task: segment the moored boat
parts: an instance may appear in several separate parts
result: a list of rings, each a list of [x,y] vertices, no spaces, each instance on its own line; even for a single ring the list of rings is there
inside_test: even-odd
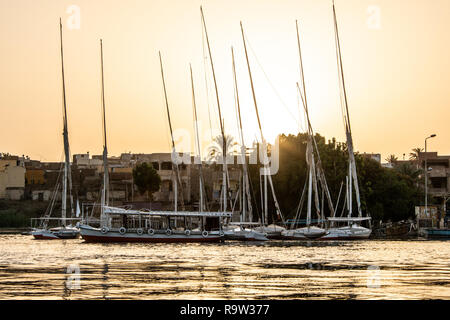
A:
[[[370,221],[371,217],[360,217],[362,218],[354,217],[343,217],[341,218],[328,218],[327,220],[334,223],[339,222],[344,222],[349,224],[347,226],[337,227],[332,227],[327,229],[328,234],[322,237],[321,240],[355,240],[368,239],[373,231],[369,228],[366,228],[360,225],[361,222],[366,221]]]
[[[178,212],[174,211],[148,211],[130,210],[114,207],[105,206],[103,209],[104,218],[101,220],[105,222],[98,228],[85,224],[80,224],[80,229],[81,237],[87,242],[218,242],[223,241],[225,235],[222,229],[222,218],[231,218],[231,212],[194,212],[182,211]]]
[[[283,232],[287,229],[283,227],[275,224],[269,224],[271,225],[264,226],[260,226],[253,228],[254,231],[266,234],[266,238],[276,240],[283,239]]]
[[[308,226],[310,227],[305,227],[301,228],[286,230],[282,232],[282,235],[283,239],[290,240],[311,240],[320,238],[328,234],[329,233],[325,229],[314,226]]]
[[[339,35],[334,1],[333,3],[333,14],[337,60],[337,65],[339,77],[339,82],[341,93],[341,107],[343,114],[343,119],[345,128],[346,140],[348,155],[348,174],[346,178],[346,194],[343,209],[347,208],[347,217],[336,217],[334,209],[332,216],[327,218],[329,223],[328,234],[320,238],[323,240],[351,240],[366,239],[370,237],[372,231],[370,226],[371,218],[368,213],[363,218],[362,209],[356,164],[350,119],[346,93]],[[357,217],[352,217],[353,205],[353,186],[356,200]],[[360,225],[363,221],[368,221],[369,229]],[[340,222],[348,225],[339,227],[334,226]],[[339,201],[336,206],[337,209]]]
[[[65,161],[64,162],[64,168],[60,170],[58,177],[58,182],[55,187],[50,203],[43,217],[35,219],[31,219],[31,234],[36,240],[53,239],[74,239],[79,237],[79,229],[71,225],[81,219],[74,217],[74,204],[72,190],[72,183],[68,129],[67,113],[65,89],[64,63],[63,46],[62,23],[60,18],[60,48],[61,60],[62,82],[63,110],[63,137]],[[61,192],[61,218],[50,217],[57,197],[58,192]],[[67,209],[68,195],[70,200],[70,218],[67,218]],[[59,191],[60,184],[59,180],[62,171],[63,174],[61,178],[62,182],[62,187]]]
[[[265,241],[269,240],[267,233],[262,232],[255,228],[251,228],[252,223],[231,223],[223,228],[225,236],[225,239],[229,240],[250,241]]]
[[[332,228],[328,229],[328,234],[320,238],[322,240],[349,240],[368,239],[371,233],[371,229],[366,228],[356,224],[352,225],[338,228]]]
[[[33,230],[31,233],[35,239],[39,240],[43,240],[66,239],[75,239],[79,238],[80,234],[80,232],[78,228],[70,226],[66,226],[64,227],[58,227],[47,229],[40,229],[38,228]]]
[[[330,211],[334,216],[334,208],[329,191],[321,161],[319,150],[314,136],[314,132],[310,121],[307,100],[305,80],[301,50],[299,30],[297,20],[296,22],[297,40],[299,52],[299,60],[301,87],[297,81],[297,87],[304,109],[305,118],[307,125],[307,130],[308,138],[306,148],[306,161],[308,172],[308,176],[305,182],[295,218],[295,223],[290,230],[284,230],[281,234],[282,238],[288,240],[311,240],[320,238],[328,233],[326,230],[316,225],[312,225],[312,206],[314,205],[318,220],[319,226],[324,220],[324,197],[326,194],[328,206]],[[302,211],[306,190],[307,192],[306,227],[295,228]],[[320,204],[319,197],[319,190],[321,191],[322,199],[322,204]]]

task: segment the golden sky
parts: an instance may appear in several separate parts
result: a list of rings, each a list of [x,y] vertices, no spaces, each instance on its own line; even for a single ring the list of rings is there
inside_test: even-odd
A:
[[[192,109],[189,63],[193,66],[199,116],[202,126],[202,145],[206,146],[210,137],[208,106],[209,101],[213,129],[218,132],[218,119],[209,64],[206,75],[210,96],[208,101],[206,91],[201,22],[199,6],[203,5],[215,66],[226,131],[236,136],[236,122],[230,47],[234,45],[246,143],[250,144],[258,134],[239,25],[242,20],[250,47],[249,52],[263,129],[268,140],[272,141],[278,133],[298,133],[300,123],[295,84],[299,77],[295,21],[299,19],[306,85],[312,124],[316,132],[344,141],[344,131],[340,107],[331,0],[69,0],[0,0],[0,151],[48,161],[60,160],[62,153],[62,102],[59,48],[59,17],[63,18],[67,102],[71,153],[101,154],[102,148],[100,81],[100,37],[104,43],[105,88],[109,153],[114,156],[124,152],[165,152],[170,150],[170,138],[165,109],[158,54],[161,49],[174,130],[193,132]],[[443,154],[450,154],[449,108],[450,104],[450,45],[447,37],[450,26],[450,0],[336,0],[336,4],[354,143],[357,151],[381,153],[383,158],[395,153],[400,159],[414,147],[423,147],[425,136],[436,132],[437,137],[429,141],[428,148]]]

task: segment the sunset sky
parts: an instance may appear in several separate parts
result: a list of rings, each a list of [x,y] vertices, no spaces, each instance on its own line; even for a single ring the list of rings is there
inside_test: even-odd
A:
[[[336,137],[340,142],[345,140],[340,104],[331,0],[69,0],[0,0],[0,151],[44,161],[60,161],[63,150],[62,135],[62,98],[59,47],[59,17],[63,19],[67,104],[71,153],[102,154],[100,58],[99,38],[103,38],[104,54],[106,113],[109,154],[166,152],[170,150],[170,137],[165,108],[158,53],[162,53],[168,95],[174,129],[188,131],[193,136],[192,103],[189,63],[193,66],[198,111],[202,129],[202,144],[205,149],[212,137],[207,106],[209,101],[212,129],[218,134],[218,119],[209,61],[205,74],[200,10],[203,6],[211,44],[226,132],[237,136],[230,47],[234,47],[246,145],[259,137],[239,24],[241,20],[249,43],[249,54],[264,133],[271,143],[278,133],[296,133],[305,129],[298,110],[296,83],[299,79],[299,68],[295,21],[299,19],[306,86],[313,128],[327,138]],[[428,150],[450,155],[450,47],[448,32],[450,28],[450,0],[335,0],[354,143],[357,151],[381,153],[383,159],[393,153],[401,159],[416,147],[424,147],[424,138],[434,132],[438,137],[428,141]],[[191,143],[179,149],[194,149],[193,137]],[[208,82],[209,100],[206,91],[205,76]],[[79,20],[74,9],[80,8]]]

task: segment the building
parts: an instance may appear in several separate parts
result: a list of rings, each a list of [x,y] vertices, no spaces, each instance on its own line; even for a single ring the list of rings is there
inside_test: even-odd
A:
[[[25,183],[25,168],[21,164],[19,157],[15,156],[6,156],[1,158],[0,159],[0,199],[17,200],[23,199],[24,195]]]
[[[425,168],[425,160],[426,160],[427,170],[428,188],[427,192],[429,196],[435,199],[439,203],[438,212],[439,226],[444,221],[450,217],[450,211],[447,205],[447,203],[450,198],[450,155],[440,155],[436,152],[419,152],[417,162],[421,168]],[[437,228],[437,225],[433,226]]]
[[[365,153],[359,155],[363,156],[362,157],[374,160],[375,161],[376,161],[381,164],[381,154],[377,153],[367,153],[363,152]]]
[[[87,154],[74,154],[73,157],[73,164],[81,168],[99,168],[104,165],[103,164],[103,157],[98,158],[98,156],[96,156],[91,158],[89,152],[85,153]]]
[[[46,181],[45,178],[45,170],[41,168],[26,168],[25,179],[25,184],[28,185],[44,185]]]
[[[136,208],[152,201],[151,207],[172,210],[175,197],[174,179],[176,178],[173,170],[172,153],[133,154],[125,153],[117,157],[108,157],[108,162],[110,182],[109,189],[111,205],[133,204]],[[22,197],[38,201],[50,201],[54,194],[59,202],[61,198],[61,182],[64,163],[60,162],[42,162],[28,159],[5,159],[0,164],[0,168],[7,169],[11,172],[18,169],[10,169],[14,167],[20,168],[22,176],[22,182],[9,185],[11,195],[14,187],[22,188]],[[103,164],[102,155],[74,154],[71,166],[72,189],[74,197],[81,202],[100,202],[103,182]],[[178,193],[178,203],[180,210],[182,199],[187,210],[197,210],[200,198],[199,171],[199,164],[195,162],[193,157],[184,158],[185,162],[178,166],[182,184],[178,186],[178,192],[183,191],[182,196]],[[217,210],[221,207],[222,171],[222,165],[214,162],[204,162],[202,167],[205,184],[205,192],[204,197],[208,202],[211,210]],[[151,164],[156,170],[161,179],[160,189],[152,195],[151,201],[146,194],[140,195],[133,181],[133,167],[144,162]],[[241,175],[241,166],[234,157],[234,162],[228,165],[229,183],[231,195],[234,198],[239,190]],[[6,186],[3,191],[3,197],[6,197]],[[18,166],[20,161],[25,167]],[[14,197],[19,198],[15,193]]]

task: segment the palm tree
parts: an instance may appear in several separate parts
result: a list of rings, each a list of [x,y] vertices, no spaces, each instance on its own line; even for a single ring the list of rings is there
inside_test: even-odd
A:
[[[217,135],[213,140],[212,144],[208,149],[207,157],[208,161],[219,160],[220,162],[223,156],[223,140],[222,135]],[[239,145],[238,144],[235,140],[234,142],[234,137],[230,135],[226,135],[225,141],[226,149],[226,154],[227,156],[232,155],[237,151],[239,151],[235,148]]]
[[[418,183],[421,176],[422,170],[416,168],[412,165],[409,163],[403,163],[395,168],[397,172],[398,172],[411,178],[414,182]]]
[[[388,163],[393,164],[395,164],[396,163],[398,159],[395,155],[391,154],[390,156],[385,159]]]
[[[416,147],[418,148],[413,148],[411,153],[409,155],[409,159],[412,160],[418,161],[419,159],[419,153],[423,152],[423,148],[422,148]]]

